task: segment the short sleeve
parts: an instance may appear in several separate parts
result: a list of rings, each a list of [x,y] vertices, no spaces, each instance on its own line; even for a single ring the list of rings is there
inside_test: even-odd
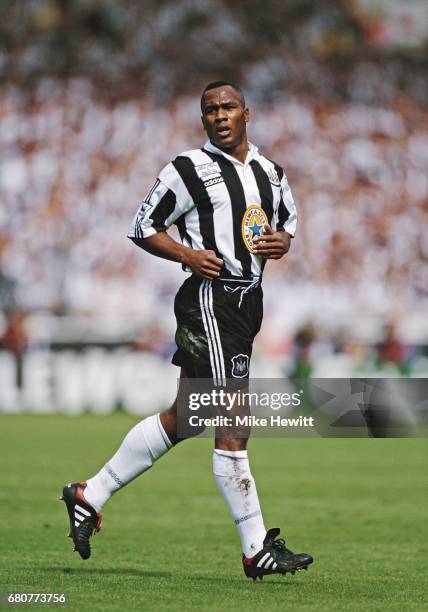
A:
[[[281,179],[280,199],[279,199],[277,211],[275,216],[277,221],[276,226],[276,231],[285,231],[292,236],[295,235],[297,223],[297,211],[291,191],[285,173],[283,173]]]
[[[146,238],[157,233],[165,231],[178,220],[180,216],[186,213],[192,207],[193,203],[187,190],[180,176],[174,167],[170,162],[161,172],[141,204],[132,222],[127,235],[130,239]]]

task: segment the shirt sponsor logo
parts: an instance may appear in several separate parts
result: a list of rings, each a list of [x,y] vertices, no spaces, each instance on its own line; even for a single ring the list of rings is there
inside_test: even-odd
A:
[[[242,238],[247,249],[252,253],[255,245],[254,240],[255,236],[260,236],[262,233],[264,224],[268,224],[268,219],[266,214],[260,205],[252,204],[247,208],[242,220]]]
[[[221,182],[224,182],[224,179],[220,176],[216,177],[215,177],[204,182],[204,186],[207,187],[214,185]]]
[[[195,166],[196,173],[200,179],[204,181],[217,176],[221,175],[221,170],[218,162],[212,162],[208,163]]]

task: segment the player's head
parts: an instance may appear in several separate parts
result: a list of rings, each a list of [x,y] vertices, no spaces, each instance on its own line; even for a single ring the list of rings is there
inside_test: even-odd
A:
[[[233,148],[240,144],[246,136],[246,124],[249,120],[249,110],[245,102],[245,98],[243,92],[239,86],[233,83],[226,81],[215,81],[207,85],[204,90],[201,97],[201,102],[202,120],[203,126],[209,138],[214,144],[223,149]]]

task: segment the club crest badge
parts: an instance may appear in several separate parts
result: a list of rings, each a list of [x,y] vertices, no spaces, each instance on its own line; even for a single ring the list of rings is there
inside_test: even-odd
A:
[[[232,370],[232,376],[236,378],[242,378],[248,376],[249,372],[249,359],[248,355],[242,354],[238,354],[231,358],[232,364],[233,365]]]
[[[268,219],[263,209],[258,204],[251,204],[246,210],[242,220],[242,237],[245,245],[249,252],[252,253],[255,245],[254,240],[255,236],[262,234],[263,226],[268,223]]]

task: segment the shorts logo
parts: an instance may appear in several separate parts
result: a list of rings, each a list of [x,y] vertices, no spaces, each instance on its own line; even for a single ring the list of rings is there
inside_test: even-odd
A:
[[[249,371],[248,367],[249,363],[249,359],[248,355],[242,354],[238,354],[231,358],[232,364],[233,365],[232,372],[232,376],[236,378],[242,378],[248,376]]]
[[[247,249],[252,253],[255,245],[254,241],[255,235],[262,235],[262,232],[264,224],[268,224],[268,219],[266,214],[260,206],[256,204],[251,204],[246,210],[242,220],[242,238]]]
[[[204,182],[204,186],[207,187],[214,185],[221,182],[224,182],[224,180],[221,176],[210,179]]]

